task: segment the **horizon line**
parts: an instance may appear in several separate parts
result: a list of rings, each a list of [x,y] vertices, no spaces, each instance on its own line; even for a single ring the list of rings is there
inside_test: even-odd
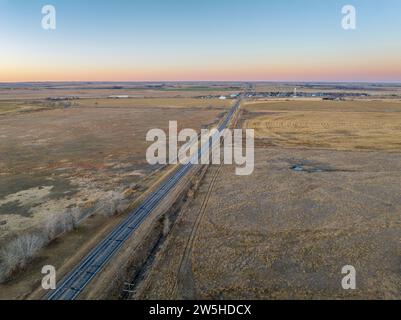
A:
[[[343,80],[345,81],[339,80],[332,81],[324,80],[258,80],[47,80],[35,81],[29,80],[27,81],[0,81],[0,84],[17,84],[30,83],[34,84],[47,83],[318,83],[327,84],[350,83],[377,84],[401,84],[401,80],[395,81],[391,80],[385,81],[382,80],[378,81],[356,80]]]

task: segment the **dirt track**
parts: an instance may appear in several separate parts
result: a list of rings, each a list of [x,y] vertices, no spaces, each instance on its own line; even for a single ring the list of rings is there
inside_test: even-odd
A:
[[[221,165],[216,168],[210,170],[214,171],[213,176],[203,200],[202,204],[197,215],[194,226],[192,227],[190,236],[186,245],[184,253],[180,262],[179,273],[173,290],[177,296],[183,299],[188,300],[196,299],[196,292],[194,280],[194,276],[192,270],[192,254],[194,246],[198,235],[199,227],[202,223],[207,211],[207,208],[210,197],[214,191],[215,186],[221,170],[222,166]]]
[[[401,275],[399,268],[401,234],[399,186],[401,167],[401,154],[382,154],[374,152],[348,152],[317,150],[291,150],[275,148],[271,150],[258,149],[256,157],[257,164],[254,176],[245,178],[236,176],[232,166],[223,168],[209,201],[207,209],[194,237],[190,261],[194,286],[192,298],[213,299],[243,299],[366,298],[400,298],[401,286]],[[212,168],[192,205],[182,215],[141,290],[135,298],[185,298],[185,290],[174,290],[176,281],[185,286],[188,282],[185,274],[191,274],[180,268],[180,263],[200,210],[206,197],[216,169]],[[356,291],[344,291],[341,287],[342,267],[349,264],[355,266],[358,274]],[[307,162],[309,166],[330,169],[322,172],[296,172],[291,167],[302,161]]]

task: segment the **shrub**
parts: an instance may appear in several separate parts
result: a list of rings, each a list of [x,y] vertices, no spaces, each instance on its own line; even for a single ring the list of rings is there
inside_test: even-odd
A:
[[[60,214],[54,214],[48,217],[44,222],[40,234],[24,234],[16,238],[3,248],[0,251],[0,283],[5,281],[15,272],[25,267],[30,260],[47,244],[59,236],[75,228],[79,219],[82,218],[82,210],[76,207],[67,210]]]
[[[26,234],[20,236],[12,241],[1,250],[0,253],[1,266],[0,269],[0,282],[4,282],[8,278],[17,270],[25,267],[26,265],[37,253],[46,243],[46,240],[42,237],[38,235],[34,234]]]
[[[76,225],[79,218],[79,208],[72,208],[74,209],[69,209],[64,212],[60,214],[54,214],[48,217],[45,223],[44,228],[44,232],[47,237],[48,241],[51,241],[63,234],[74,229]]]
[[[96,206],[95,212],[106,216],[112,216],[118,212],[122,208],[119,208],[119,205],[124,198],[123,194],[119,192],[111,191],[110,191],[100,200],[98,202]]]
[[[25,267],[30,260],[46,245],[50,242],[63,234],[76,228],[76,226],[90,214],[98,213],[109,216],[125,211],[129,206],[129,201],[124,201],[124,197],[121,192],[109,191],[97,204],[94,211],[85,210],[78,207],[70,208],[61,213],[48,216],[43,223],[40,233],[34,234],[24,234],[16,238],[0,250],[0,283],[5,281],[15,272]]]

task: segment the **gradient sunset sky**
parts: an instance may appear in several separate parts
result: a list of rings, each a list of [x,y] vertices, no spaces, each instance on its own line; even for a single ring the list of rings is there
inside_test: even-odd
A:
[[[187,81],[206,80],[223,81],[227,80],[308,81],[344,81],[401,82],[401,0],[176,0],[50,0],[46,1],[28,0],[0,0],[0,82],[31,81]],[[57,28],[54,32],[41,29],[42,5],[53,4],[57,11]],[[357,8],[357,30],[346,31],[341,28],[342,15],[341,8],[348,3]]]

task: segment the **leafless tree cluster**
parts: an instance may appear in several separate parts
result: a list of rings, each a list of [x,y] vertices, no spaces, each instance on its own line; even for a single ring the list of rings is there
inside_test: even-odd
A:
[[[46,243],[46,239],[42,236],[35,234],[26,234],[18,237],[13,240],[0,251],[0,258],[1,262],[0,267],[0,283],[5,281],[11,274],[17,270],[25,267],[27,263],[31,260],[44,245]]]
[[[42,226],[39,230],[26,234],[21,235],[15,238],[0,250],[0,283],[5,281],[15,272],[25,267],[35,256],[42,248],[57,238],[66,233],[73,230],[85,219],[89,216],[95,214],[101,214],[107,216],[111,216],[115,214],[120,213],[128,209],[129,205],[129,201],[125,200],[121,192],[110,191],[105,196],[100,199],[94,208],[90,209],[86,209],[79,207],[69,208],[63,212],[50,215],[43,221]]]
[[[49,215],[43,223],[43,227],[39,230],[33,233],[23,234],[15,238],[0,250],[0,283],[5,281],[15,272],[25,267],[35,256],[42,248],[61,235],[72,230],[76,227],[78,219],[81,209],[76,207],[67,210],[60,214]]]

